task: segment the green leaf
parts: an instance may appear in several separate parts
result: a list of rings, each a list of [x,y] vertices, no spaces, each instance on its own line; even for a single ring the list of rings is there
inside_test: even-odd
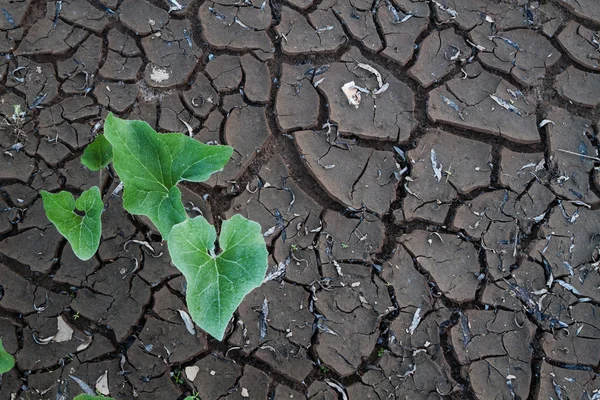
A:
[[[182,180],[201,182],[207,180],[212,173],[222,170],[233,152],[232,147],[206,145],[182,134],[157,134],[146,122],[134,120],[124,120],[114,117],[111,112],[105,121],[104,134],[113,147],[114,159],[112,164],[124,185],[123,206],[129,213],[148,216],[159,230],[164,239],[168,239],[172,227],[186,219],[186,214],[181,199],[181,193],[175,185]]]
[[[115,400],[111,398],[99,395],[79,394],[81,395],[76,396],[73,400]]]
[[[73,195],[69,192],[63,191],[57,194],[50,193],[46,191],[41,191],[42,198],[45,211],[48,218],[56,227],[59,232],[68,240],[76,256],[82,260],[88,260],[95,254],[100,242],[101,232],[101,214],[103,210],[103,203],[101,197],[99,188],[95,186],[83,192],[79,198],[75,201]],[[76,213],[75,209],[86,214],[82,216]]]
[[[187,281],[186,300],[192,319],[203,329],[215,338],[222,340],[227,326],[234,312],[247,294],[262,283],[267,267],[267,251],[260,225],[239,215],[235,215],[230,219],[223,222],[219,242],[222,252],[218,255],[214,255],[216,231],[202,216],[187,220],[173,227],[168,244],[169,251],[174,264],[184,275]]]
[[[90,169],[90,170],[97,171],[107,166],[112,161],[113,155],[113,151],[112,146],[108,140],[106,139],[104,135],[98,135],[95,140],[86,147],[81,158],[81,163]]]
[[[0,375],[1,375],[9,371],[14,367],[15,363],[15,361],[13,357],[7,352],[5,350],[2,344],[2,340],[0,338]]]

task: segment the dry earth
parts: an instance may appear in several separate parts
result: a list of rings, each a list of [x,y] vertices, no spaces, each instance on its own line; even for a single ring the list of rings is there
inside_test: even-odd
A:
[[[600,86],[600,3],[596,0],[176,0],[0,0],[0,337],[18,367],[0,378],[0,399],[71,399],[82,391],[73,376],[93,387],[106,379],[108,392],[116,399],[179,399],[197,392],[201,400],[230,399],[600,399],[600,183],[598,149]],[[122,212],[121,197],[112,195],[119,182],[111,170],[96,175],[80,164],[81,151],[100,131],[109,110],[124,118],[143,119],[160,131],[191,132],[198,141],[233,145],[236,153],[225,169],[204,184],[183,184],[187,211],[217,222],[238,212],[261,223],[270,253],[270,269],[286,272],[252,292],[238,309],[224,342],[187,330],[178,310],[184,310],[185,281],[172,265],[158,234],[144,220]],[[44,215],[39,190],[78,192],[100,184],[106,206],[101,247],[93,259],[81,263]],[[341,87],[352,81],[349,92],[357,106],[350,104]],[[25,114],[14,119],[15,105]]]

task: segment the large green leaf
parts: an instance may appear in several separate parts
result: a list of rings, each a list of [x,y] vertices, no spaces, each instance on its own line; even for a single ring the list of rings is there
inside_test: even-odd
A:
[[[85,149],[80,162],[91,170],[97,171],[107,166],[112,161],[113,153],[112,146],[108,140],[102,135],[98,135]]]
[[[79,394],[81,395],[76,396],[73,400],[113,400],[112,398],[99,395]]]
[[[206,145],[182,134],[159,134],[143,121],[122,120],[109,113],[104,126],[104,134],[113,147],[114,167],[124,185],[123,204],[125,209],[133,214],[148,216],[159,230],[164,239],[168,239],[172,226],[185,220],[186,214],[181,199],[181,193],[175,185],[182,180],[201,182],[207,180],[211,174],[222,170],[233,152],[232,147]]]
[[[7,352],[5,350],[2,344],[2,340],[0,338],[0,375],[9,371],[14,367],[15,363],[15,361],[13,357]]]
[[[173,227],[168,244],[169,251],[173,262],[184,275],[187,281],[186,301],[192,318],[202,329],[221,341],[229,321],[244,297],[252,290],[261,284],[267,269],[267,251],[260,225],[239,215],[235,215],[230,219],[223,222],[219,242],[222,252],[218,255],[214,254],[216,235],[215,229],[201,216],[187,220]]]
[[[79,198],[75,201],[73,195],[69,192],[63,191],[57,194],[41,191],[42,198],[45,211],[48,218],[56,227],[59,232],[68,240],[76,256],[82,260],[88,260],[95,254],[100,242],[101,232],[101,215],[103,208],[103,203],[101,197],[99,188],[95,186],[83,192]],[[75,212],[76,209],[85,215],[80,215]]]

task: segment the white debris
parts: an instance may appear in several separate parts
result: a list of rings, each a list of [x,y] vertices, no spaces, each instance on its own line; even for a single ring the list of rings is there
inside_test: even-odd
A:
[[[599,162],[600,162],[600,158],[598,157],[591,156],[574,152],[563,149],[558,149],[558,151],[568,154],[574,155],[577,156],[584,158],[593,160]]]
[[[383,80],[381,74],[373,67],[367,64],[363,63],[358,63],[357,65],[358,67],[367,71],[370,72],[375,75],[378,83],[378,87],[381,88],[383,85]]]
[[[557,280],[554,281],[567,290],[571,291],[572,293],[576,295],[580,295],[580,291],[579,293],[578,290],[570,284],[562,280],[557,279]]]
[[[401,378],[406,378],[412,375],[416,372],[416,364],[413,364],[410,370],[406,371],[405,373],[401,375],[396,375]]]
[[[555,125],[556,124],[552,121],[547,119],[545,119],[541,121],[539,125],[539,128],[541,128],[550,123],[553,125]]]
[[[350,81],[343,85],[341,89],[347,98],[350,105],[352,105],[356,108],[358,108],[360,104],[361,99],[361,95],[354,81]]]
[[[186,376],[189,380],[193,382],[195,379],[200,369],[198,366],[187,366],[184,371]]]
[[[287,266],[289,265],[290,261],[290,257],[287,257],[287,258],[276,266],[275,270],[271,272],[267,275],[263,281],[264,282],[266,282],[280,278],[284,276],[286,272]]]
[[[193,137],[193,129],[191,125],[187,122],[181,118],[178,119],[186,126],[188,133],[190,137]]]
[[[535,163],[529,163],[525,165],[520,168],[517,172],[518,173],[522,171],[523,169],[536,167],[537,164]]]
[[[402,23],[407,21],[411,18],[412,18],[414,14],[408,13],[410,14],[405,15],[402,19],[398,21],[398,23]]]
[[[82,351],[86,349],[91,345],[91,341],[82,344],[77,347],[76,351],[78,352]]]
[[[545,167],[545,159],[542,158],[538,164],[535,168],[534,172],[538,172],[544,169]]]
[[[329,25],[321,28],[317,28],[316,30],[316,34],[317,32],[318,34],[333,30],[334,28],[334,26],[333,25]]]
[[[85,382],[77,377],[72,375],[68,376],[75,381],[79,386],[84,393],[90,395],[96,395],[96,394],[92,388]]]
[[[155,82],[160,83],[169,79],[170,77],[169,70],[166,68],[162,68],[155,66],[153,66],[151,74],[150,79]]]
[[[108,383],[108,371],[105,370],[104,374],[98,378],[98,379],[95,384],[95,387],[97,391],[98,392],[105,396],[111,395],[110,394]]]
[[[432,147],[430,154],[431,162],[436,180],[439,184],[442,178],[442,164],[438,163],[436,153],[434,149]]]
[[[243,29],[250,30],[251,28],[242,22],[236,17],[234,17],[234,22],[241,26]]]
[[[516,107],[510,103],[498,96],[489,94],[491,95],[488,95],[499,105],[504,108],[518,115],[518,116],[522,116],[522,114],[520,110]]]
[[[408,332],[411,335],[413,335],[417,328],[421,320],[421,315],[422,307],[418,307],[413,316],[413,318],[410,326]]]
[[[467,39],[468,40],[466,40],[468,44],[480,51],[486,51],[486,49],[485,47],[474,43]]]
[[[317,324],[317,328],[322,331],[329,334],[336,336],[340,336],[337,333],[325,325],[321,324]]]
[[[169,12],[174,11],[178,11],[183,9],[183,6],[180,4],[175,0],[168,0],[168,1],[171,5],[170,9],[169,7]]]
[[[455,10],[449,7],[442,4],[435,0],[432,0],[432,3],[436,5],[439,9],[445,12],[451,16],[451,19],[453,19],[457,18],[458,14]]]
[[[345,388],[338,382],[332,380],[326,379],[325,381],[328,385],[336,390],[342,395],[342,399],[344,400],[348,400],[348,397]]]
[[[179,313],[186,327],[186,328],[191,335],[195,335],[197,333],[196,332],[193,321],[187,312],[183,310],[178,310]]]
[[[242,387],[241,392],[241,397],[245,398],[249,398],[250,396],[247,388],[246,387]]]
[[[343,276],[343,275],[340,264],[335,260],[333,260],[333,263],[336,269],[336,274],[337,272],[338,276]]]
[[[373,95],[377,95],[382,94],[389,88],[389,83],[385,82],[387,83],[384,84],[378,89],[374,91],[373,90]]]
[[[405,189],[408,194],[413,196],[420,200],[421,200],[420,196],[414,192],[408,187],[408,183],[405,183],[404,186]]]
[[[315,88],[319,86],[318,85],[322,83],[326,78],[325,76],[324,78],[322,78],[319,80],[315,82],[314,83],[313,85]]]
[[[546,214],[546,212],[543,213],[533,218],[534,222],[537,223],[541,222],[545,216]]]
[[[62,315],[57,318],[57,332],[54,337],[54,341],[58,343],[71,341],[74,331],[64,319]]]
[[[277,228],[277,226],[274,226],[272,227],[266,231],[263,235],[264,237],[268,237],[272,235],[275,231]]]

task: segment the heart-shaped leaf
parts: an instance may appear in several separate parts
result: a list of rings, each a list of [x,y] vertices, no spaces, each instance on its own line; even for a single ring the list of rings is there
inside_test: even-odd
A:
[[[59,232],[68,240],[76,256],[82,260],[88,260],[95,254],[100,242],[101,232],[101,215],[103,208],[103,203],[101,197],[99,188],[95,186],[83,192],[79,198],[75,201],[73,195],[69,192],[63,191],[57,194],[50,193],[46,191],[41,191],[42,198],[45,211],[48,218],[56,227]],[[75,212],[76,209],[85,215],[80,215]]]
[[[132,214],[148,216],[166,241],[173,226],[185,220],[186,214],[181,199],[181,193],[176,184],[183,180],[198,182],[206,181],[211,174],[222,170],[233,152],[232,147],[206,145],[182,134],[159,134],[143,121],[122,120],[109,113],[104,126],[104,135],[113,147],[113,164],[116,171],[124,185],[123,204],[125,209]]]
[[[15,363],[15,361],[13,357],[7,352],[5,350],[2,344],[2,340],[0,338],[0,375],[9,371],[14,367]]]
[[[173,262],[186,278],[188,287],[186,295],[187,305],[193,320],[203,329],[215,338],[222,340],[229,321],[237,308],[247,294],[262,283],[267,267],[267,251],[259,224],[248,220],[240,215],[236,215],[223,222],[219,242],[222,251],[219,255],[214,254],[216,235],[215,229],[201,216],[187,220],[173,227],[168,243],[169,251]]]
[[[98,135],[93,142],[87,145],[81,158],[81,163],[90,169],[90,170],[97,171],[107,166],[112,161],[113,155],[113,151],[112,146],[108,140],[102,135]]]

